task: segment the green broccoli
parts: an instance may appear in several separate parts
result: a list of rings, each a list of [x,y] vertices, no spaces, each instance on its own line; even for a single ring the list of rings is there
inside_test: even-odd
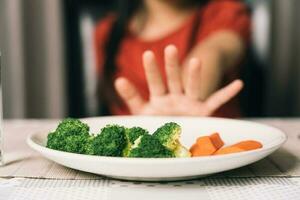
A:
[[[93,139],[92,143],[92,147],[94,155],[106,156],[121,157],[123,154],[124,149],[125,149],[127,144],[127,140],[125,134],[125,128],[121,126],[117,125],[108,125],[102,129],[100,134],[99,134]]]
[[[48,134],[47,141],[47,147],[52,149],[69,152],[75,153],[86,154],[90,153],[89,149],[88,149],[90,141],[91,141],[91,137],[89,134],[89,128],[87,124],[83,123],[79,120],[77,119],[67,118],[62,121],[58,126],[55,131]]]
[[[89,133],[89,126],[86,124],[82,122],[78,119],[68,118],[66,118],[59,124],[56,130],[66,135],[66,136],[73,135],[77,135],[81,133]]]
[[[189,151],[183,146],[181,145],[179,140],[181,133],[181,128],[177,123],[171,122],[165,124],[156,130],[153,135],[155,137],[160,141],[163,146],[164,146],[169,150],[174,153],[175,157],[190,157],[191,155]]]
[[[74,135],[76,136],[70,136],[66,137],[65,142],[66,140],[66,145],[64,150],[67,152],[70,152],[84,154],[93,154],[93,152],[90,147],[91,141],[92,141],[92,137],[85,135],[78,135],[80,136]]]
[[[153,136],[157,138],[164,146],[170,150],[174,151],[178,145],[181,132],[181,127],[177,124],[173,122],[171,122],[165,124],[159,128],[154,132]]]
[[[133,127],[126,130],[126,135],[130,143],[133,144],[137,138],[138,139],[141,136],[149,134],[148,131],[140,127]]]
[[[179,140],[181,132],[181,127],[177,124],[172,122],[164,125],[155,131],[154,135],[149,135],[148,131],[139,127],[127,128],[117,125],[108,125],[101,129],[101,133],[95,136],[89,134],[89,126],[77,119],[68,118],[62,121],[61,121],[56,130],[48,134],[47,141],[47,147],[52,149],[69,152],[83,154],[106,156],[123,157],[161,158],[180,157],[190,157],[190,152],[185,147],[180,144]]]
[[[174,157],[174,154],[169,150],[162,145],[158,139],[150,135],[144,135],[135,140],[134,144],[130,150],[127,157],[149,158],[169,158]]]
[[[140,127],[133,127],[131,128],[127,128],[125,132],[126,138],[127,139],[127,143],[126,147],[123,152],[123,156],[126,157],[128,156],[129,152],[133,145],[136,139],[137,139],[141,136],[149,134],[148,131]]]

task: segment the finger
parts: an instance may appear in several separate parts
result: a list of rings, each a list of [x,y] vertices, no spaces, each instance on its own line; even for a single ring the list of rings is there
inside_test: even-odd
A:
[[[179,64],[178,56],[178,52],[177,48],[173,45],[168,45],[165,49],[165,63],[167,79],[168,88],[170,93],[173,93],[178,94],[182,93],[182,89],[181,70]]]
[[[160,96],[166,93],[166,89],[162,79],[161,74],[159,70],[158,66],[155,60],[155,57],[152,51],[146,51],[143,55],[143,63],[147,80],[150,93],[150,96]]]
[[[126,78],[117,78],[115,82],[115,87],[117,91],[121,97],[125,102],[130,110],[133,114],[138,114],[139,112],[142,108],[145,103],[144,101],[137,90],[133,85],[133,84],[129,82]]]
[[[197,100],[200,98],[200,84],[201,66],[199,60],[195,58],[192,58],[189,63],[188,70],[187,83],[186,81],[185,93],[189,98]]]
[[[205,103],[211,113],[212,113],[222,106],[222,105],[226,103],[231,99],[238,94],[243,87],[243,82],[240,80],[236,80],[234,81],[225,87],[219,90],[210,96]]]

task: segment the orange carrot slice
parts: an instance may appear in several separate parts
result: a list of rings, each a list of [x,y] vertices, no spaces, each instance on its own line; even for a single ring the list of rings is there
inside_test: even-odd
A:
[[[254,150],[255,149],[262,148],[263,145],[260,142],[252,140],[245,140],[227,147],[222,148],[215,152],[214,155],[219,155],[223,154],[236,153],[244,151]]]
[[[210,138],[209,136],[198,137],[196,144],[193,145],[190,149],[190,151],[193,157],[198,156],[204,156],[211,155],[217,150]]]
[[[219,134],[220,133],[214,133],[209,136],[216,149],[219,149],[224,146],[224,143]]]
[[[238,147],[232,146],[227,146],[229,147],[225,147],[218,150],[213,154],[215,155],[219,155],[228,154],[242,152],[247,150],[242,149]]]
[[[248,150],[253,150],[255,149],[262,148],[263,145],[260,142],[252,140],[245,140],[247,141],[242,141],[231,146],[234,146],[242,149],[247,151]]]

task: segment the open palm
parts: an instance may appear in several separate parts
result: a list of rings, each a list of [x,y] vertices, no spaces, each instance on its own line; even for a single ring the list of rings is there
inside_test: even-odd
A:
[[[115,86],[119,94],[126,103],[132,114],[141,115],[178,115],[201,116],[207,116],[211,115],[224,104],[234,97],[243,87],[242,81],[236,80],[225,87],[215,92],[204,101],[200,99],[200,83],[199,79],[201,71],[201,67],[200,63],[196,58],[192,58],[189,63],[186,73],[183,73],[182,67],[179,65],[177,48],[172,45],[168,45],[165,50],[165,67],[167,78],[167,87],[163,82],[154,54],[150,51],[146,51],[143,56],[143,63],[150,93],[149,101],[143,99],[133,84],[125,78],[121,77],[115,81]]]

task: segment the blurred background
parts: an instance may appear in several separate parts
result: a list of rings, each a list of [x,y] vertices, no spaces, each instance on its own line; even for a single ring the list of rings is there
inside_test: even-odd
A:
[[[3,88],[4,118],[59,118],[67,116],[78,117],[101,115],[99,107],[100,103],[97,99],[95,93],[97,80],[96,79],[93,34],[95,24],[108,12],[113,8],[114,0],[0,0],[0,45],[2,68],[1,76]],[[251,117],[284,116],[288,117],[300,116],[300,69],[300,27],[298,23],[300,19],[300,0],[248,0],[247,3],[252,14],[252,26],[253,30],[252,41],[243,64],[242,78],[247,84],[241,96],[242,106],[245,116]]]

